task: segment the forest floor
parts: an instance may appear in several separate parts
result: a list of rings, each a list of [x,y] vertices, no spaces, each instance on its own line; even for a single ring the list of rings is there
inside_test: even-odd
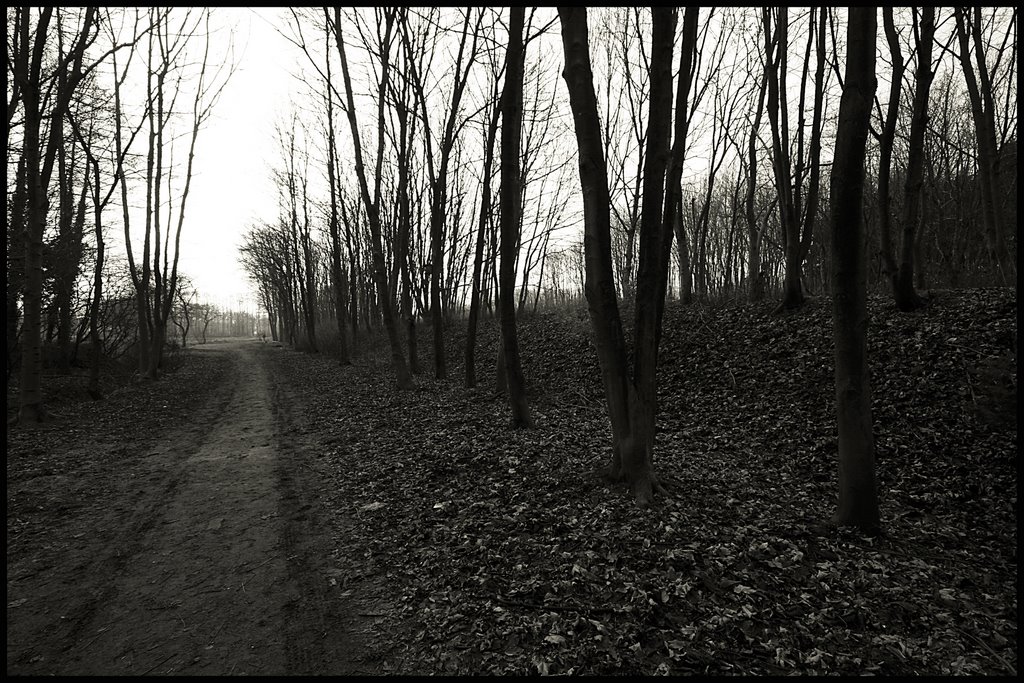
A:
[[[646,510],[595,474],[608,460],[610,433],[585,311],[523,316],[519,329],[535,430],[511,430],[506,402],[492,392],[497,333],[490,323],[481,331],[477,389],[462,387],[463,331],[449,332],[449,380],[432,380],[427,332],[421,330],[421,372],[413,391],[396,391],[382,343],[346,368],[333,359],[257,342],[212,343],[185,353],[179,368],[155,383],[117,384],[104,402],[90,403],[71,378],[46,377],[54,423],[9,430],[7,438],[7,673],[760,674],[1016,674],[1017,661],[1017,303],[1014,289],[934,293],[929,309],[900,315],[885,298],[872,298],[869,345],[883,534],[873,537],[826,525],[836,500],[836,454],[829,302],[813,301],[797,315],[771,316],[772,305],[666,308],[656,465],[671,494]]]

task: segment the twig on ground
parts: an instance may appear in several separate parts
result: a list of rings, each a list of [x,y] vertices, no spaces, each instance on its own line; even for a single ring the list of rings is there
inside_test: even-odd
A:
[[[141,675],[145,676],[151,672],[159,666],[160,666],[173,657],[177,653],[171,653],[145,671]]]
[[[985,642],[976,636],[962,629],[956,628],[959,632],[970,637],[973,640],[981,645],[994,657],[999,660],[1007,671],[1013,676],[1017,675],[1016,669],[1001,656],[997,653]]]

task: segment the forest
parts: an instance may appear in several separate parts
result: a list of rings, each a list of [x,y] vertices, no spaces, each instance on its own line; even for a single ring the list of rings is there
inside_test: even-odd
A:
[[[239,395],[265,413],[281,463],[266,471],[291,518],[318,520],[289,530],[288,572],[327,575],[337,610],[373,616],[373,673],[749,673],[1016,674],[1017,44],[1016,7],[284,8],[272,15],[294,66],[292,98],[281,105],[267,163],[278,211],[240,226],[208,226],[188,203],[195,186],[205,132],[244,57],[217,8],[11,7],[7,12],[7,366],[8,590],[31,604],[33,573],[14,571],[54,547],[39,541],[72,523],[52,511],[69,507],[101,516],[121,507],[108,479],[144,466],[135,456],[180,438],[182,453],[240,425]],[[241,230],[240,261],[257,304],[221,306],[179,266],[185,233]],[[288,628],[283,672],[331,673],[328,646],[309,652],[310,624]],[[25,648],[7,672],[110,672],[94,661]],[[90,492],[44,485],[45,478],[82,469]],[[86,437],[106,444],[114,432],[128,444],[76,462]],[[99,602],[89,602],[81,633],[99,623]],[[121,537],[97,532],[93,547],[113,548]],[[183,455],[173,477],[197,476]]]

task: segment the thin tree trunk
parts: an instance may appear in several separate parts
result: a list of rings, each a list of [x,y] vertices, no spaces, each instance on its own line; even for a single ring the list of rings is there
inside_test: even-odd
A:
[[[41,321],[43,286],[42,259],[43,239],[49,206],[47,191],[52,173],[57,146],[65,142],[59,138],[59,127],[51,125],[45,151],[41,147],[42,109],[42,74],[44,50],[53,8],[41,8],[34,36],[35,42],[30,41],[29,9],[25,7],[20,15],[21,22],[17,27],[21,48],[12,67],[21,89],[23,108],[23,155],[26,173],[27,212],[24,236],[24,282],[21,373],[20,377],[18,422],[31,424],[42,422],[47,415],[43,401],[41,385]],[[84,51],[95,37],[92,33],[96,9],[91,7],[86,9],[81,29],[74,44],[59,66],[58,86],[52,95],[54,104],[49,115],[52,121],[63,118],[72,95],[81,80]],[[30,44],[32,48],[31,61],[28,54]]]
[[[482,272],[486,230],[491,210],[492,199],[490,186],[493,164],[494,148],[501,109],[495,96],[494,107],[487,131],[481,195],[481,202],[474,256],[474,261],[465,356],[465,382],[468,389],[476,386],[475,352],[478,324],[482,294]],[[495,89],[497,89],[497,79],[495,79]]]
[[[899,309],[905,312],[915,310],[923,305],[924,301],[915,289],[915,253],[917,249],[916,233],[921,214],[924,165],[924,141],[928,118],[928,105],[933,74],[931,68],[932,45],[935,32],[934,7],[923,7],[920,37],[917,47],[917,64],[915,72],[915,90],[910,131],[908,164],[904,192],[904,209],[901,253],[898,276],[894,289],[895,300]]]
[[[676,15],[674,10],[655,8],[652,28],[650,113],[644,169],[644,203],[640,225],[639,270],[636,285],[635,359],[633,377],[629,377],[625,347],[614,284],[611,252],[609,190],[589,54],[589,43],[585,8],[559,7],[565,62],[564,78],[567,83],[577,140],[584,211],[585,287],[613,432],[613,457],[608,472],[610,478],[627,481],[640,506],[649,504],[655,490],[662,490],[653,469],[657,358],[671,244],[685,145],[685,110],[692,73],[690,60],[696,46],[697,8],[688,8],[685,15],[675,129],[676,140],[669,149],[669,135],[672,122],[672,50]]]
[[[23,248],[19,248],[19,242],[23,242],[26,233],[27,209],[27,198],[25,168],[25,160],[23,155],[18,161],[14,191],[9,204],[8,246],[8,260],[6,301],[7,383],[15,372],[19,350],[19,322],[21,314],[19,302],[24,283],[24,266],[25,252]]]
[[[748,182],[745,200],[745,208],[749,245],[748,264],[749,298],[750,302],[759,302],[765,297],[765,285],[761,260],[761,248],[763,229],[758,226],[755,205],[757,181],[757,160],[756,151],[757,133],[760,128],[767,85],[767,73],[764,73],[759,87],[754,119],[747,145],[748,162],[747,166]]]
[[[631,440],[622,451],[622,471],[639,503],[644,506],[649,503],[658,484],[653,465],[653,453],[657,407],[656,371],[668,252],[665,247],[671,245],[670,223],[666,225],[664,208],[665,176],[669,160],[672,117],[672,55],[676,18],[675,9],[653,7],[649,115],[640,231],[639,262],[636,292],[633,378],[629,394]],[[688,82],[689,75],[686,69],[681,69],[681,82]]]
[[[673,220],[673,226],[676,236],[677,249],[679,268],[679,300],[681,304],[688,305],[692,303],[693,297],[693,281],[692,268],[685,226],[683,219],[682,199],[680,196]]]
[[[331,59],[326,59],[326,74],[325,97],[327,105],[328,149],[328,171],[330,202],[330,213],[329,218],[331,275],[334,292],[334,304],[338,335],[339,361],[340,365],[350,365],[351,361],[347,337],[346,313],[347,297],[347,281],[341,265],[341,246],[338,207],[337,169],[335,152],[336,146],[333,111],[333,97],[330,90],[331,70]],[[325,43],[329,38],[329,32],[325,32]]]
[[[525,11],[524,7],[512,7],[506,61],[506,78],[502,106],[500,192],[500,221],[501,225],[499,302],[505,373],[513,427],[528,428],[533,426],[525,391],[525,381],[522,371],[516,327],[515,296],[515,256],[519,235],[521,205],[520,172],[520,133],[523,105],[524,49],[522,38]]]
[[[584,258],[585,270],[584,289],[599,362],[613,436],[612,461],[606,474],[610,477],[621,476],[621,450],[632,439],[628,405],[629,392],[626,349],[614,280],[611,237],[610,195],[590,59],[586,8],[580,7],[558,7],[565,58],[563,77],[566,82],[575,126],[584,212]]]
[[[883,24],[892,63],[889,97],[883,128],[879,141],[878,193],[879,201],[879,226],[880,244],[883,270],[895,293],[898,276],[898,267],[893,254],[891,201],[892,195],[890,184],[893,148],[899,116],[899,105],[902,89],[904,62],[899,43],[899,36],[893,22],[893,7],[882,7]]]
[[[967,87],[976,134],[978,166],[978,174],[980,179],[984,230],[992,264],[997,270],[1004,283],[1009,279],[1004,271],[1003,256],[1003,222],[998,194],[1001,186],[995,134],[994,108],[985,58],[985,49],[981,34],[981,7],[956,7],[954,11],[962,70]],[[977,76],[972,63],[970,42],[972,38],[978,69]]]
[[[392,363],[399,389],[409,389],[413,387],[412,378],[405,359],[393,313],[393,305],[388,294],[386,265],[384,261],[379,208],[381,174],[384,146],[384,117],[385,97],[379,98],[377,125],[377,155],[374,198],[371,197],[362,158],[362,150],[353,92],[341,28],[340,8],[334,7],[334,31],[342,67],[347,103],[347,111],[355,152],[355,164],[362,197],[371,233],[370,245],[372,254],[374,278],[377,286],[379,303],[391,351]],[[381,48],[381,93],[386,92],[390,77],[389,60],[391,38],[395,15],[393,10],[385,10],[385,25]]]

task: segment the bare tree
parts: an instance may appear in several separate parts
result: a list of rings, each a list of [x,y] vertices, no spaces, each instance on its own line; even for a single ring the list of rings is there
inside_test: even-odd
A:
[[[567,83],[577,139],[585,221],[586,292],[613,432],[613,458],[608,473],[612,479],[627,481],[641,506],[649,504],[656,490],[664,490],[654,472],[653,452],[657,386],[656,381],[657,353],[666,286],[673,223],[679,203],[676,193],[685,150],[687,100],[697,33],[697,8],[687,8],[684,21],[674,124],[672,114],[672,51],[677,13],[666,8],[653,8],[650,68],[650,105],[644,169],[644,187],[636,300],[634,366],[632,378],[627,368],[626,351],[612,270],[608,179],[590,59],[586,9],[573,7],[559,7],[566,64],[563,75]],[[671,132],[676,138],[668,145]]]
[[[104,285],[105,245],[103,233],[103,212],[120,185],[124,183],[124,167],[126,158],[134,141],[144,125],[145,117],[140,117],[137,125],[131,130],[127,143],[121,144],[121,123],[119,107],[115,106],[112,112],[117,143],[106,152],[111,156],[109,173],[110,177],[107,189],[104,194],[98,145],[94,144],[95,136],[95,116],[90,120],[88,132],[83,132],[76,116],[70,116],[69,120],[75,136],[87,158],[91,174],[87,184],[92,194],[93,223],[96,245],[96,255],[93,276],[93,288],[89,316],[91,352],[88,392],[95,401],[102,398],[100,383],[100,361],[103,349],[100,331],[101,308],[104,300]],[[112,54],[113,74],[118,90],[127,77],[135,51],[128,51],[127,59],[122,71],[118,71],[116,52]],[[140,35],[140,13],[136,9],[132,34],[137,40]],[[105,17],[107,26],[112,26],[111,15],[109,11]],[[116,42],[116,37],[111,33],[112,42]]]
[[[746,159],[747,187],[744,200],[744,211],[748,235],[748,273],[749,289],[748,294],[750,302],[759,302],[764,298],[765,290],[761,252],[763,228],[759,223],[755,207],[755,202],[757,187],[757,141],[763,113],[767,82],[763,73],[756,91],[756,98],[752,98],[753,106],[753,121],[751,122],[746,143]]]
[[[484,250],[488,226],[492,213],[491,181],[493,170],[494,151],[501,111],[499,90],[501,74],[496,59],[491,64],[490,76],[491,95],[489,100],[490,114],[484,134],[484,158],[481,182],[481,195],[474,252],[465,354],[465,385],[470,388],[476,386],[476,373],[475,362],[476,340],[481,303],[481,295],[484,261]]]
[[[67,15],[63,9],[40,8],[32,33],[32,8],[16,9],[15,24],[19,48],[12,58],[12,73],[23,114],[24,213],[24,274],[22,350],[18,422],[37,423],[47,418],[41,388],[41,308],[43,283],[42,262],[42,243],[49,207],[48,188],[59,146],[64,144],[59,125],[50,125],[46,140],[42,139],[44,117],[52,121],[63,120],[72,96],[85,75],[84,54],[97,37],[96,8],[87,8],[79,15],[75,35],[67,51],[57,55],[57,66],[48,74],[44,74],[44,56],[53,30],[61,32]],[[50,26],[56,11],[56,26]]]
[[[521,7],[511,7],[509,34],[505,66],[505,84],[502,99],[500,194],[501,248],[500,252],[499,301],[504,372],[512,415],[512,424],[516,427],[532,427],[533,424],[526,398],[516,327],[515,294],[515,254],[519,236],[521,204],[520,171],[520,137],[522,117],[524,59],[523,28],[526,10]]]
[[[278,187],[280,216],[286,247],[282,257],[288,260],[287,272],[293,275],[290,279],[290,284],[294,285],[294,292],[291,296],[296,300],[303,323],[304,339],[301,346],[313,352],[317,352],[315,303],[316,297],[311,229],[309,217],[308,170],[308,137],[296,111],[292,111],[289,121],[277,124],[275,132],[284,165],[274,171],[274,178]]]
[[[959,44],[959,58],[968,92],[975,129],[982,202],[982,214],[992,262],[1004,283],[1011,281],[1015,268],[1012,262],[1004,263],[1004,220],[1000,195],[1002,186],[1000,157],[996,137],[997,128],[993,81],[993,75],[998,73],[1011,35],[1015,35],[1015,10],[993,64],[989,66],[986,48],[988,41],[983,34],[983,22],[982,7],[976,6],[971,8],[955,7],[956,33]],[[1010,61],[1016,51],[1010,50]]]
[[[896,304],[901,311],[912,311],[924,304],[914,287],[915,249],[915,237],[920,215],[924,160],[924,139],[928,118],[927,111],[932,78],[931,49],[935,34],[934,8],[928,7],[922,9],[922,19],[918,26],[916,8],[911,8],[916,39],[916,54],[915,85],[910,126],[901,236],[900,259],[898,264],[893,252],[891,197],[890,183],[894,140],[897,126],[903,75],[905,68],[892,8],[882,8],[884,29],[892,60],[890,93],[884,124],[879,143],[879,171],[878,182],[881,254],[885,272],[889,278]]]
[[[76,284],[82,264],[85,220],[87,212],[88,184],[87,170],[76,145],[70,143],[65,126],[75,107],[69,106],[67,114],[61,118],[51,121],[50,125],[57,127],[61,141],[57,148],[56,196],[57,200],[57,232],[47,251],[48,258],[44,266],[51,276],[53,295],[51,306],[55,309],[57,326],[57,367],[64,372],[70,371],[72,323]],[[63,30],[57,33],[58,51],[63,52]],[[89,89],[90,81],[83,81],[79,86],[78,91]],[[79,186],[76,193],[76,180]]]
[[[334,7],[333,12],[333,30],[342,68],[346,100],[346,109],[353,141],[356,171],[359,182],[361,196],[371,235],[370,245],[373,263],[373,272],[385,326],[390,345],[393,367],[399,388],[408,389],[413,387],[411,375],[405,360],[393,313],[394,307],[389,291],[383,250],[380,207],[381,193],[381,167],[383,162],[384,146],[386,94],[391,76],[390,55],[397,10],[390,8],[375,10],[383,13],[383,34],[378,36],[378,54],[380,61],[380,76],[377,121],[377,152],[374,177],[374,190],[371,196],[364,164],[358,120],[345,46],[340,8]],[[325,16],[331,21],[330,8],[324,8]]]
[[[785,277],[783,298],[778,310],[799,308],[805,300],[801,281],[802,267],[811,243],[818,204],[822,116],[824,103],[825,28],[826,10],[811,8],[808,20],[808,39],[800,82],[795,156],[790,152],[788,64],[789,40],[789,11],[785,6],[774,9],[776,19],[772,20],[773,9],[762,9],[765,43],[767,91],[767,110],[772,136],[772,155],[782,230],[782,241],[785,253]],[[813,87],[812,119],[806,157],[804,157],[806,80],[809,74],[812,46],[816,46],[817,56]]]
[[[340,234],[339,207],[340,179],[336,149],[336,140],[334,122],[334,98],[329,55],[330,29],[325,21],[325,52],[329,52],[325,60],[326,71],[324,75],[326,88],[324,93],[328,151],[327,166],[330,199],[328,221],[330,240],[330,265],[339,343],[339,361],[343,366],[351,363],[346,322],[347,314],[348,279],[342,265],[342,246]]]
[[[180,237],[184,224],[199,131],[208,119],[233,67],[228,61],[210,73],[210,40],[209,9],[194,15],[191,9],[177,16],[172,28],[172,12],[151,9],[152,30],[148,39],[146,77],[148,140],[146,180],[146,207],[141,258],[137,264],[133,252],[131,227],[126,206],[124,230],[128,262],[137,296],[139,328],[139,373],[141,377],[156,379],[159,373],[168,324],[177,286]],[[190,76],[186,71],[189,58],[188,47],[199,40],[202,36],[202,50],[195,67],[195,87],[191,100],[187,157],[180,188],[174,185],[175,169],[173,158],[175,136],[172,122],[183,86]]]
[[[426,162],[431,193],[430,214],[430,289],[433,336],[435,377],[441,379],[447,376],[442,301],[442,284],[445,218],[448,200],[449,170],[453,151],[459,131],[465,125],[466,117],[460,116],[462,100],[471,70],[477,59],[480,49],[480,33],[484,16],[484,11],[477,11],[475,22],[473,8],[465,8],[462,18],[456,57],[452,65],[452,81],[443,89],[451,95],[445,106],[443,123],[438,138],[432,127],[427,92],[427,75],[413,54],[408,12],[400,11],[400,32],[407,55],[408,76],[419,105]],[[423,21],[424,27],[433,27],[433,36],[420,48],[433,54],[438,42],[440,13],[434,9]]]
[[[188,336],[191,329],[197,303],[198,293],[195,287],[187,277],[179,274],[179,283],[175,292],[176,302],[171,311],[171,321],[178,329],[181,336],[181,348],[186,348]]]
[[[209,303],[198,303],[193,306],[197,324],[199,324],[200,343],[203,344],[207,343],[207,332],[211,323],[221,315],[221,311],[214,305]],[[273,338],[276,342],[276,329]],[[272,325],[274,319],[270,318]]]
[[[865,247],[863,235],[864,161],[875,86],[876,8],[850,7],[849,14],[847,59],[831,180],[831,208],[836,402],[839,458],[839,503],[832,521],[838,525],[851,525],[873,532],[879,525],[879,511],[875,477],[871,395],[867,349],[867,325]]]
[[[400,304],[401,316],[405,323],[408,355],[410,368],[415,375],[419,372],[416,316],[413,306],[412,250],[413,208],[413,192],[410,186],[415,152],[413,145],[419,119],[415,114],[415,108],[412,78],[398,79],[400,86],[392,80],[391,91],[392,109],[398,120],[397,133],[393,130],[391,134],[397,158],[396,215],[397,229],[395,254],[393,268],[397,270],[396,284],[401,286]],[[404,9],[400,17],[402,25],[404,50],[400,52],[399,59],[408,62],[425,60],[427,49],[412,49],[413,37],[409,36]],[[422,68],[405,68],[419,74]],[[424,41],[427,37],[420,34]]]

